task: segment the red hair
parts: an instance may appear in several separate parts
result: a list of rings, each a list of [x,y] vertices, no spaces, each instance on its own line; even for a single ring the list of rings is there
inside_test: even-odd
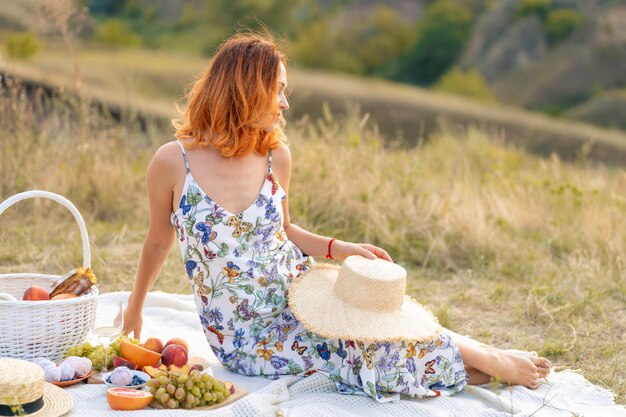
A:
[[[218,49],[208,66],[195,83],[187,95],[187,105],[180,118],[172,120],[176,138],[194,146],[214,146],[225,157],[237,157],[249,155],[254,151],[266,156],[270,149],[275,149],[284,137],[280,124],[270,133],[261,129],[271,125],[279,113],[278,100],[278,79],[280,63],[286,63],[286,56],[278,51],[273,40],[254,34],[237,34],[226,40]]]

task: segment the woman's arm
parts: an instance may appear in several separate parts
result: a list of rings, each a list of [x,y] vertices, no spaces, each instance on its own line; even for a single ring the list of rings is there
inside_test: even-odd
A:
[[[147,175],[147,185],[150,213],[150,225],[144,242],[132,291],[129,297],[127,309],[124,314],[124,334],[134,333],[134,338],[140,338],[142,323],[142,310],[147,293],[158,276],[162,266],[169,253],[175,238],[175,232],[170,222],[170,217],[172,209],[172,194],[176,169],[171,143],[162,147],[157,151],[148,168]],[[180,159],[180,152],[177,145],[175,145],[178,152]]]
[[[289,149],[286,145],[282,144],[273,151],[273,170],[279,181],[287,196],[283,202],[284,216],[284,228],[288,238],[306,254],[311,256],[320,257],[325,257],[328,253],[328,249],[331,238],[318,235],[310,232],[290,222],[289,211],[289,189],[291,173],[291,154]],[[378,257],[389,261],[393,261],[386,251],[371,244],[359,244],[335,240],[331,246],[330,254],[333,259],[342,260],[351,255],[360,255],[372,259]]]

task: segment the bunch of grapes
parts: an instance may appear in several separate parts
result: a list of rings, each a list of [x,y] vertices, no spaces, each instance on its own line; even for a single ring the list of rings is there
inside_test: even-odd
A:
[[[154,396],[154,401],[166,408],[174,409],[179,408],[192,409],[193,407],[211,405],[222,402],[230,396],[230,391],[218,380],[208,374],[201,374],[198,370],[194,369],[188,374],[179,374],[175,372],[171,372],[162,371],[157,374],[146,383],[150,391]]]
[[[137,345],[140,343],[139,339],[132,339],[124,335],[121,335],[113,341],[110,345],[113,351],[113,353],[119,356],[121,355],[120,352],[121,341],[124,341]]]
[[[105,349],[103,345],[92,346],[89,342],[85,342],[82,344],[69,348],[66,353],[66,357],[72,356],[85,357],[91,359],[93,370],[102,370],[104,366]],[[122,340],[130,342],[134,344],[139,344],[139,339],[131,339],[126,336],[122,335],[112,342],[107,348],[107,368],[112,367],[112,354],[120,355],[120,345]]]
[[[83,357],[87,357],[92,353],[95,348],[95,347],[90,344],[89,342],[84,342],[86,343],[69,348],[67,352],[66,353],[66,357],[73,356]]]

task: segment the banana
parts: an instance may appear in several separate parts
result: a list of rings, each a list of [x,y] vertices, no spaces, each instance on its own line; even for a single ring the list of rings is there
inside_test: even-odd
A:
[[[56,286],[50,294],[50,298],[52,298],[56,295],[65,293],[79,296],[88,291],[97,281],[97,280],[90,268],[85,269],[78,267],[75,273]]]

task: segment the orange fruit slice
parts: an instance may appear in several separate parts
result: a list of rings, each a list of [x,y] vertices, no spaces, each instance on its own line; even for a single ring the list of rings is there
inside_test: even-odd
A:
[[[120,348],[120,353],[123,358],[126,359],[135,364],[140,368],[147,366],[153,366],[157,364],[161,358],[161,354],[142,347],[126,341],[121,341]]]
[[[153,398],[153,395],[146,391],[142,390],[123,388],[111,388],[107,390],[107,400],[110,406],[114,410],[139,410],[149,405]]]

